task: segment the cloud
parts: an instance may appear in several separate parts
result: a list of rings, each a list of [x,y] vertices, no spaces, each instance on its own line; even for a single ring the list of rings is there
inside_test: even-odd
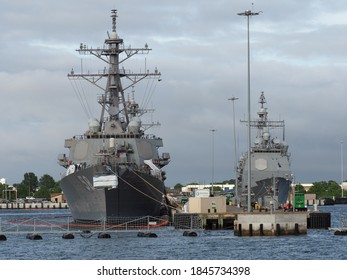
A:
[[[86,131],[88,119],[79,102],[75,84],[67,79],[67,73],[73,69],[102,69],[92,58],[79,56],[75,51],[81,42],[94,47],[102,46],[111,24],[110,9],[118,9],[117,31],[127,45],[143,47],[146,42],[153,50],[145,60],[143,56],[127,66],[138,69],[158,67],[163,75],[148,106],[156,108],[155,113],[149,116],[149,120],[160,121],[161,126],[152,131],[164,139],[164,147],[160,152],[170,152],[172,160],[167,167],[167,185],[172,186],[177,183],[211,182],[213,164],[215,181],[234,178],[233,113],[230,97],[235,96],[239,98],[235,103],[238,154],[247,150],[246,127],[238,122],[247,114],[247,19],[236,14],[247,9],[263,12],[250,20],[251,58],[252,119],[256,117],[260,92],[265,91],[270,118],[286,120],[286,137],[292,157],[292,167],[297,181],[304,183],[322,180],[341,180],[340,156],[341,142],[347,137],[344,126],[347,83],[343,75],[346,71],[345,40],[347,4],[341,0],[330,3],[312,1],[253,1],[253,6],[242,1],[186,1],[162,2],[153,0],[145,1],[99,1],[97,6],[93,1],[21,1],[3,3],[0,13],[0,95],[1,159],[0,163],[1,177],[7,178],[10,183],[20,182],[25,172],[33,171],[39,176],[48,173],[58,180],[63,169],[56,163],[57,155],[65,152],[64,139]],[[97,93],[85,85],[83,91],[94,115],[99,116],[96,100]],[[211,129],[216,129],[213,148]],[[213,149],[216,162],[212,163]],[[140,86],[135,93],[142,94]]]

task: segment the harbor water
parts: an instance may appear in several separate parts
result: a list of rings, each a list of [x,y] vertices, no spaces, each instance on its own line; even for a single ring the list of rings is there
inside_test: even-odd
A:
[[[327,229],[309,229],[306,235],[295,236],[257,237],[242,237],[234,236],[233,230],[196,230],[198,236],[194,237],[183,236],[183,230],[166,229],[156,231],[158,238],[139,238],[136,232],[111,232],[111,238],[101,239],[92,234],[87,236],[76,233],[74,239],[63,239],[61,233],[41,233],[42,240],[28,240],[25,233],[6,233],[7,241],[0,241],[0,260],[347,260],[347,236],[337,236]],[[5,223],[33,217],[41,217],[43,221],[47,218],[60,221],[68,218],[70,214],[68,209],[34,209],[30,210],[0,210],[1,223]],[[331,227],[341,227],[342,218],[347,212],[347,205],[319,206],[319,211],[331,213]]]

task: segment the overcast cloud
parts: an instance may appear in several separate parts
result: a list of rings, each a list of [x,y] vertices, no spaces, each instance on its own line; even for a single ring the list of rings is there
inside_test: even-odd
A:
[[[186,0],[167,1],[151,0],[108,1],[24,0],[9,1],[0,0],[0,114],[1,142],[0,178],[6,178],[9,184],[22,182],[24,172],[33,172],[39,177],[48,173],[58,181],[63,170],[57,163],[57,154],[68,152],[64,147],[64,139],[83,133],[87,130],[88,117],[84,113],[67,74],[72,68],[79,70],[82,58],[75,51],[81,42],[97,47],[102,45],[111,26],[110,9],[118,9],[117,30],[128,46],[143,47],[146,42],[152,50],[146,61],[148,68],[158,67],[162,74],[162,80],[158,85],[150,103],[157,111],[150,117],[162,125],[151,132],[164,139],[164,148],[159,152],[170,152],[172,161],[166,168],[168,186],[193,182],[211,183],[213,166],[215,182],[234,178],[233,112],[230,97],[239,97],[235,104],[238,156],[247,149],[247,128],[238,121],[247,116],[247,19],[236,14],[250,9],[263,12],[250,20],[251,43],[251,102],[252,118],[256,118],[260,93],[264,91],[270,118],[274,120],[284,119],[286,124],[286,138],[291,154],[292,170],[297,182],[304,183],[325,180],[341,181],[341,141],[346,141],[346,128],[347,110],[345,110],[347,81],[346,77],[347,61],[346,45],[347,23],[347,2],[342,0],[331,1],[295,0],[253,0],[254,5],[243,0],[190,1]],[[85,93],[95,116],[99,116],[95,92],[87,88]],[[90,57],[83,57],[84,68],[95,67]],[[213,146],[211,129],[215,129]],[[212,164],[212,150],[215,160]]]

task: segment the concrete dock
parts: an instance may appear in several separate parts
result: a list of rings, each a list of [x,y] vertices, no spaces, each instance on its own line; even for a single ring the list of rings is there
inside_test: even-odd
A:
[[[244,209],[235,207],[236,208],[228,209],[234,212],[214,213],[176,213],[174,216],[174,221],[173,225],[178,229],[182,229],[182,225],[184,225],[184,229],[195,229],[199,228],[209,230],[234,230],[234,234],[237,236],[261,236],[271,235],[275,236],[282,235],[297,235],[306,234],[308,229],[319,229],[317,228],[328,229],[331,223],[331,217],[330,213],[322,212],[285,212],[282,210],[277,210],[272,213],[262,211],[244,212]]]
[[[15,202],[9,202],[7,203],[0,203],[0,212],[2,208],[3,209],[66,209],[68,208],[68,204],[66,203],[59,203],[47,202],[49,203],[41,202],[19,203]]]
[[[239,236],[269,236],[290,235],[294,235],[307,234],[307,213],[245,213],[237,214],[237,218],[234,222],[234,235]]]

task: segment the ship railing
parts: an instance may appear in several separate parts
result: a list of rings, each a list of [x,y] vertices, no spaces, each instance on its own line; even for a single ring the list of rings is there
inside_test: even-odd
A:
[[[203,223],[202,219],[199,214],[195,213],[177,213],[174,215],[173,224],[174,228],[177,229],[189,230],[190,229],[202,229],[203,227]]]
[[[158,137],[153,134],[144,134],[144,135],[140,133],[133,133],[123,132],[125,133],[113,134],[95,134],[81,135],[77,135],[73,136],[74,141],[75,140],[94,139],[105,139],[114,138],[119,139],[117,138],[124,139],[134,138],[153,139],[157,139],[162,140],[162,138]]]
[[[64,217],[58,224],[56,220],[37,218],[38,217],[20,219],[16,220],[8,220],[4,221],[0,216],[0,234],[9,233],[20,233],[24,234],[29,233],[38,233],[36,232],[45,233],[64,232],[68,232],[70,223],[71,217],[68,217],[66,221]]]
[[[256,147],[252,147],[252,152],[258,152],[273,153],[280,153],[282,149],[280,148],[275,148],[273,147],[269,149],[270,148],[262,148]]]
[[[71,232],[85,234],[103,232],[120,232],[157,230],[171,227],[173,222],[169,219],[164,219],[156,217],[147,216],[135,218],[133,217],[122,217],[110,219],[111,218],[92,221],[77,221],[72,219],[69,215],[68,217],[55,217],[51,219],[49,218],[45,219],[36,217],[30,218],[25,218],[10,220],[0,218],[0,234],[11,234],[18,233],[16,234],[39,233],[69,233]]]
[[[88,236],[88,237],[96,233],[106,232],[110,233],[117,232],[132,232],[155,231],[181,229],[202,229],[202,222],[198,215],[177,215],[173,218],[166,216],[164,218],[149,216],[137,217],[129,217],[105,218],[93,221],[79,221],[73,220],[71,216],[66,216],[47,218],[35,217],[10,220],[0,218],[0,234],[18,234],[41,233],[59,233],[63,234],[68,233],[78,233],[83,237]]]
[[[159,229],[164,227],[171,226],[171,222],[170,219],[164,219],[156,217],[148,216],[134,218],[122,217],[103,219],[103,220],[101,225],[105,231],[137,231],[144,230]]]
[[[127,133],[126,131],[125,133],[115,134],[96,134],[80,135],[76,135],[72,138],[76,140],[93,139],[103,139],[118,138],[122,139],[135,138],[140,138],[141,134]]]
[[[153,134],[147,134],[145,135],[141,138],[148,139],[160,139],[162,138],[158,137]]]

